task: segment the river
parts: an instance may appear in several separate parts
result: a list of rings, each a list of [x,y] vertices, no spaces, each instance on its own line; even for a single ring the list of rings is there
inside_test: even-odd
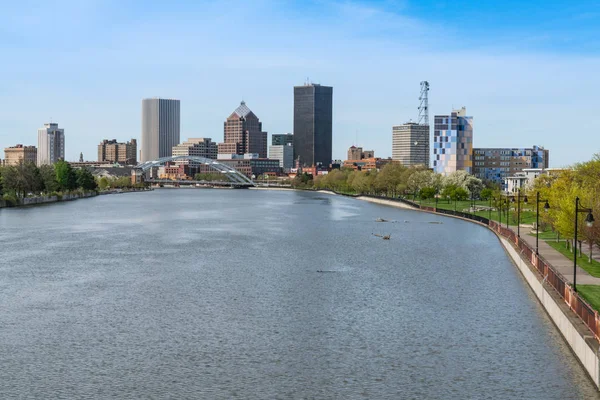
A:
[[[326,194],[289,191],[182,189],[164,189],[151,192],[114,195],[34,207],[0,210],[0,398],[27,398],[320,399],[446,399],[450,398],[579,399],[598,398],[597,391],[505,253],[494,234],[481,226],[455,219],[388,207]],[[392,234],[389,242],[374,235]]]

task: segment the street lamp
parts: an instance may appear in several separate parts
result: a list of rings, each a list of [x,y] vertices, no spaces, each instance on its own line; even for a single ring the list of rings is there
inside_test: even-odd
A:
[[[521,220],[520,216],[521,212],[521,191],[522,190],[518,189],[517,194],[517,235],[520,239],[520,224]],[[515,199],[514,194],[511,198],[511,202],[515,204]],[[526,195],[524,198],[524,203],[526,204],[528,200]]]
[[[536,195],[536,255],[539,255],[539,251],[538,253],[539,247],[539,205],[541,202],[545,202],[544,207],[544,211],[547,212],[549,211],[550,207],[548,200],[540,200],[540,195],[539,190]]]
[[[591,208],[580,208],[580,201],[579,197],[576,197],[575,220],[574,243],[573,249],[574,251],[574,265],[573,288],[575,292],[577,292],[576,285],[576,278],[577,256],[577,248],[578,214],[581,212],[586,212],[588,213],[585,220],[586,226],[589,228],[593,226],[594,220]]]
[[[506,227],[508,230],[509,226],[509,218],[510,204],[507,197],[507,199],[505,199],[506,209]]]

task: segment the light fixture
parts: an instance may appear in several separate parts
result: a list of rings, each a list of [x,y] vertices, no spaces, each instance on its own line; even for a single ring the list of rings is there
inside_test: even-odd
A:
[[[592,227],[594,222],[594,218],[592,212],[590,211],[587,216],[585,220],[586,226],[590,228]]]
[[[544,207],[544,211],[547,212],[549,211],[550,207],[550,206],[547,200],[546,201]]]

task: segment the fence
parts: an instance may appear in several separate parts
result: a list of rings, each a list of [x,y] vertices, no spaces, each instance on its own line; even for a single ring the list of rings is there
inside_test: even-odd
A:
[[[497,222],[483,217],[467,213],[443,209],[437,209],[433,207],[423,206],[411,201],[403,199],[396,199],[399,201],[425,211],[434,212],[441,214],[450,215],[466,219],[476,221],[485,225],[506,239],[519,250],[523,258],[527,260],[531,268],[535,271],[553,288],[569,307],[585,324],[593,333],[596,339],[600,342],[600,318],[598,312],[591,307],[572,287],[566,279],[557,271],[541,256],[516,234],[513,230],[503,226]]]

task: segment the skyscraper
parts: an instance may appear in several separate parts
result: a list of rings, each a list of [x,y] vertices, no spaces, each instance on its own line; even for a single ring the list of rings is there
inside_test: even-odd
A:
[[[152,98],[142,100],[142,122],[141,145],[141,162],[151,161],[161,157],[166,157],[171,156],[172,148],[178,144],[180,140],[180,101],[171,99]]]
[[[43,128],[38,129],[38,140],[37,161],[37,165],[40,166],[46,164],[52,164],[62,159],[64,160],[65,154],[65,144],[64,129],[59,129],[57,123],[46,123]]]
[[[450,115],[439,115],[435,116],[434,137],[434,154],[433,167],[436,172],[446,175],[455,171],[464,170],[472,174],[473,128],[473,118],[466,115],[466,108],[463,107],[459,110],[453,110]]]
[[[399,161],[402,165],[409,166],[414,166],[421,165],[429,168],[430,144],[430,130],[429,125],[422,125],[411,122],[401,125],[393,126],[392,139],[392,159]]]
[[[329,166],[332,159],[332,100],[333,88],[316,84],[306,84],[302,86],[294,86],[294,160],[300,159],[300,166],[312,166],[318,164]]]
[[[262,132],[262,124],[259,119],[248,107],[243,100],[239,105],[224,123],[224,141],[218,145],[218,154],[259,154],[259,158],[267,158],[267,132]]]

